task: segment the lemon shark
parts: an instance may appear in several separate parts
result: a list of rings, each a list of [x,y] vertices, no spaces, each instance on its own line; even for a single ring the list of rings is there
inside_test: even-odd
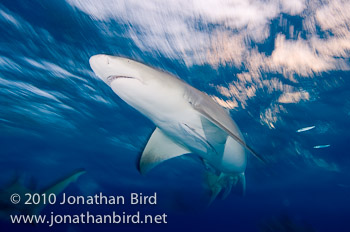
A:
[[[244,192],[245,186],[245,172],[247,161],[246,149],[261,160],[262,160],[245,142],[241,132],[226,110],[219,105],[208,95],[196,89],[177,77],[173,75],[128,58],[100,54],[92,56],[89,61],[91,67],[95,74],[110,87],[120,98],[152,121],[156,126],[144,149],[139,162],[139,169],[141,173],[145,173],[164,161],[189,153],[198,154],[203,161],[209,173],[207,180],[213,200],[219,194],[224,197],[228,195],[233,185],[240,185]]]
[[[48,202],[48,199],[42,199],[39,204],[25,204],[25,201],[29,198],[25,197],[26,193],[32,194],[37,193],[47,198],[49,197],[49,194],[53,193],[57,195],[61,193],[67,186],[78,179],[81,175],[85,173],[85,170],[79,169],[70,174],[54,182],[46,188],[42,190],[36,190],[34,186],[28,187],[24,186],[21,182],[19,178],[17,178],[11,183],[4,187],[0,189],[0,219],[6,221],[10,219],[10,214],[33,215],[40,214],[45,207],[49,203],[43,204],[43,202]],[[11,195],[16,193],[20,195],[21,200],[18,204],[14,204],[10,202]]]

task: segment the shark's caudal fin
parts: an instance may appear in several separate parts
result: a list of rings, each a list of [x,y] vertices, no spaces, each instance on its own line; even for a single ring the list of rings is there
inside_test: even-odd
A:
[[[158,128],[156,128],[149,140],[140,158],[139,165],[139,171],[144,174],[157,165],[164,161],[190,152],[183,147],[174,142],[169,138]]]
[[[232,188],[236,188],[236,192],[240,193],[242,195],[246,194],[245,193],[245,185],[246,185],[244,173],[234,174],[229,174],[223,173],[217,174],[210,172],[206,172],[207,183],[210,190],[210,199],[209,204],[210,204],[218,197],[222,198],[220,199],[225,199],[229,194],[230,193]]]

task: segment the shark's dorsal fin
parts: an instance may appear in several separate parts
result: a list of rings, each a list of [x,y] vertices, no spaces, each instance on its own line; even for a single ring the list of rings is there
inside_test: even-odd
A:
[[[266,162],[263,157],[262,157],[259,155],[242,140],[238,135],[234,134],[232,130],[231,130],[226,126],[218,121],[217,118],[213,117],[212,114],[210,110],[206,110],[202,105],[197,103],[198,104],[192,104],[193,108],[199,112],[204,117],[208,120],[210,121],[218,127],[222,129],[224,131],[231,137],[240,144],[246,149],[250,152],[259,160],[264,163],[266,163]],[[228,115],[223,119],[226,119],[226,123],[228,123],[227,120]],[[224,111],[224,109],[221,110]]]
[[[164,161],[190,152],[190,151],[176,143],[167,136],[157,127],[152,134],[144,150],[140,159],[139,166],[139,170],[142,174],[147,172],[159,164]]]

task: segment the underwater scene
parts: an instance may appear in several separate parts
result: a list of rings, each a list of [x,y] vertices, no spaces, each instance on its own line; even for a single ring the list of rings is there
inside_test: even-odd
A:
[[[346,0],[208,0],[204,1],[194,0],[49,0],[0,0],[0,231],[160,231],[307,232],[350,231],[350,154],[347,149],[350,139],[350,2]]]

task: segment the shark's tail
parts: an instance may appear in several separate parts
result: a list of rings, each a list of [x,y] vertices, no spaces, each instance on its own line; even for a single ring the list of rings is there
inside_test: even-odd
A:
[[[234,174],[220,173],[218,174],[210,172],[207,172],[207,183],[210,190],[210,198],[209,205],[218,197],[221,199],[225,199],[229,194],[230,193],[232,188],[235,187],[236,192],[237,192],[241,195],[245,195],[245,188],[246,184],[244,171],[243,173]]]

